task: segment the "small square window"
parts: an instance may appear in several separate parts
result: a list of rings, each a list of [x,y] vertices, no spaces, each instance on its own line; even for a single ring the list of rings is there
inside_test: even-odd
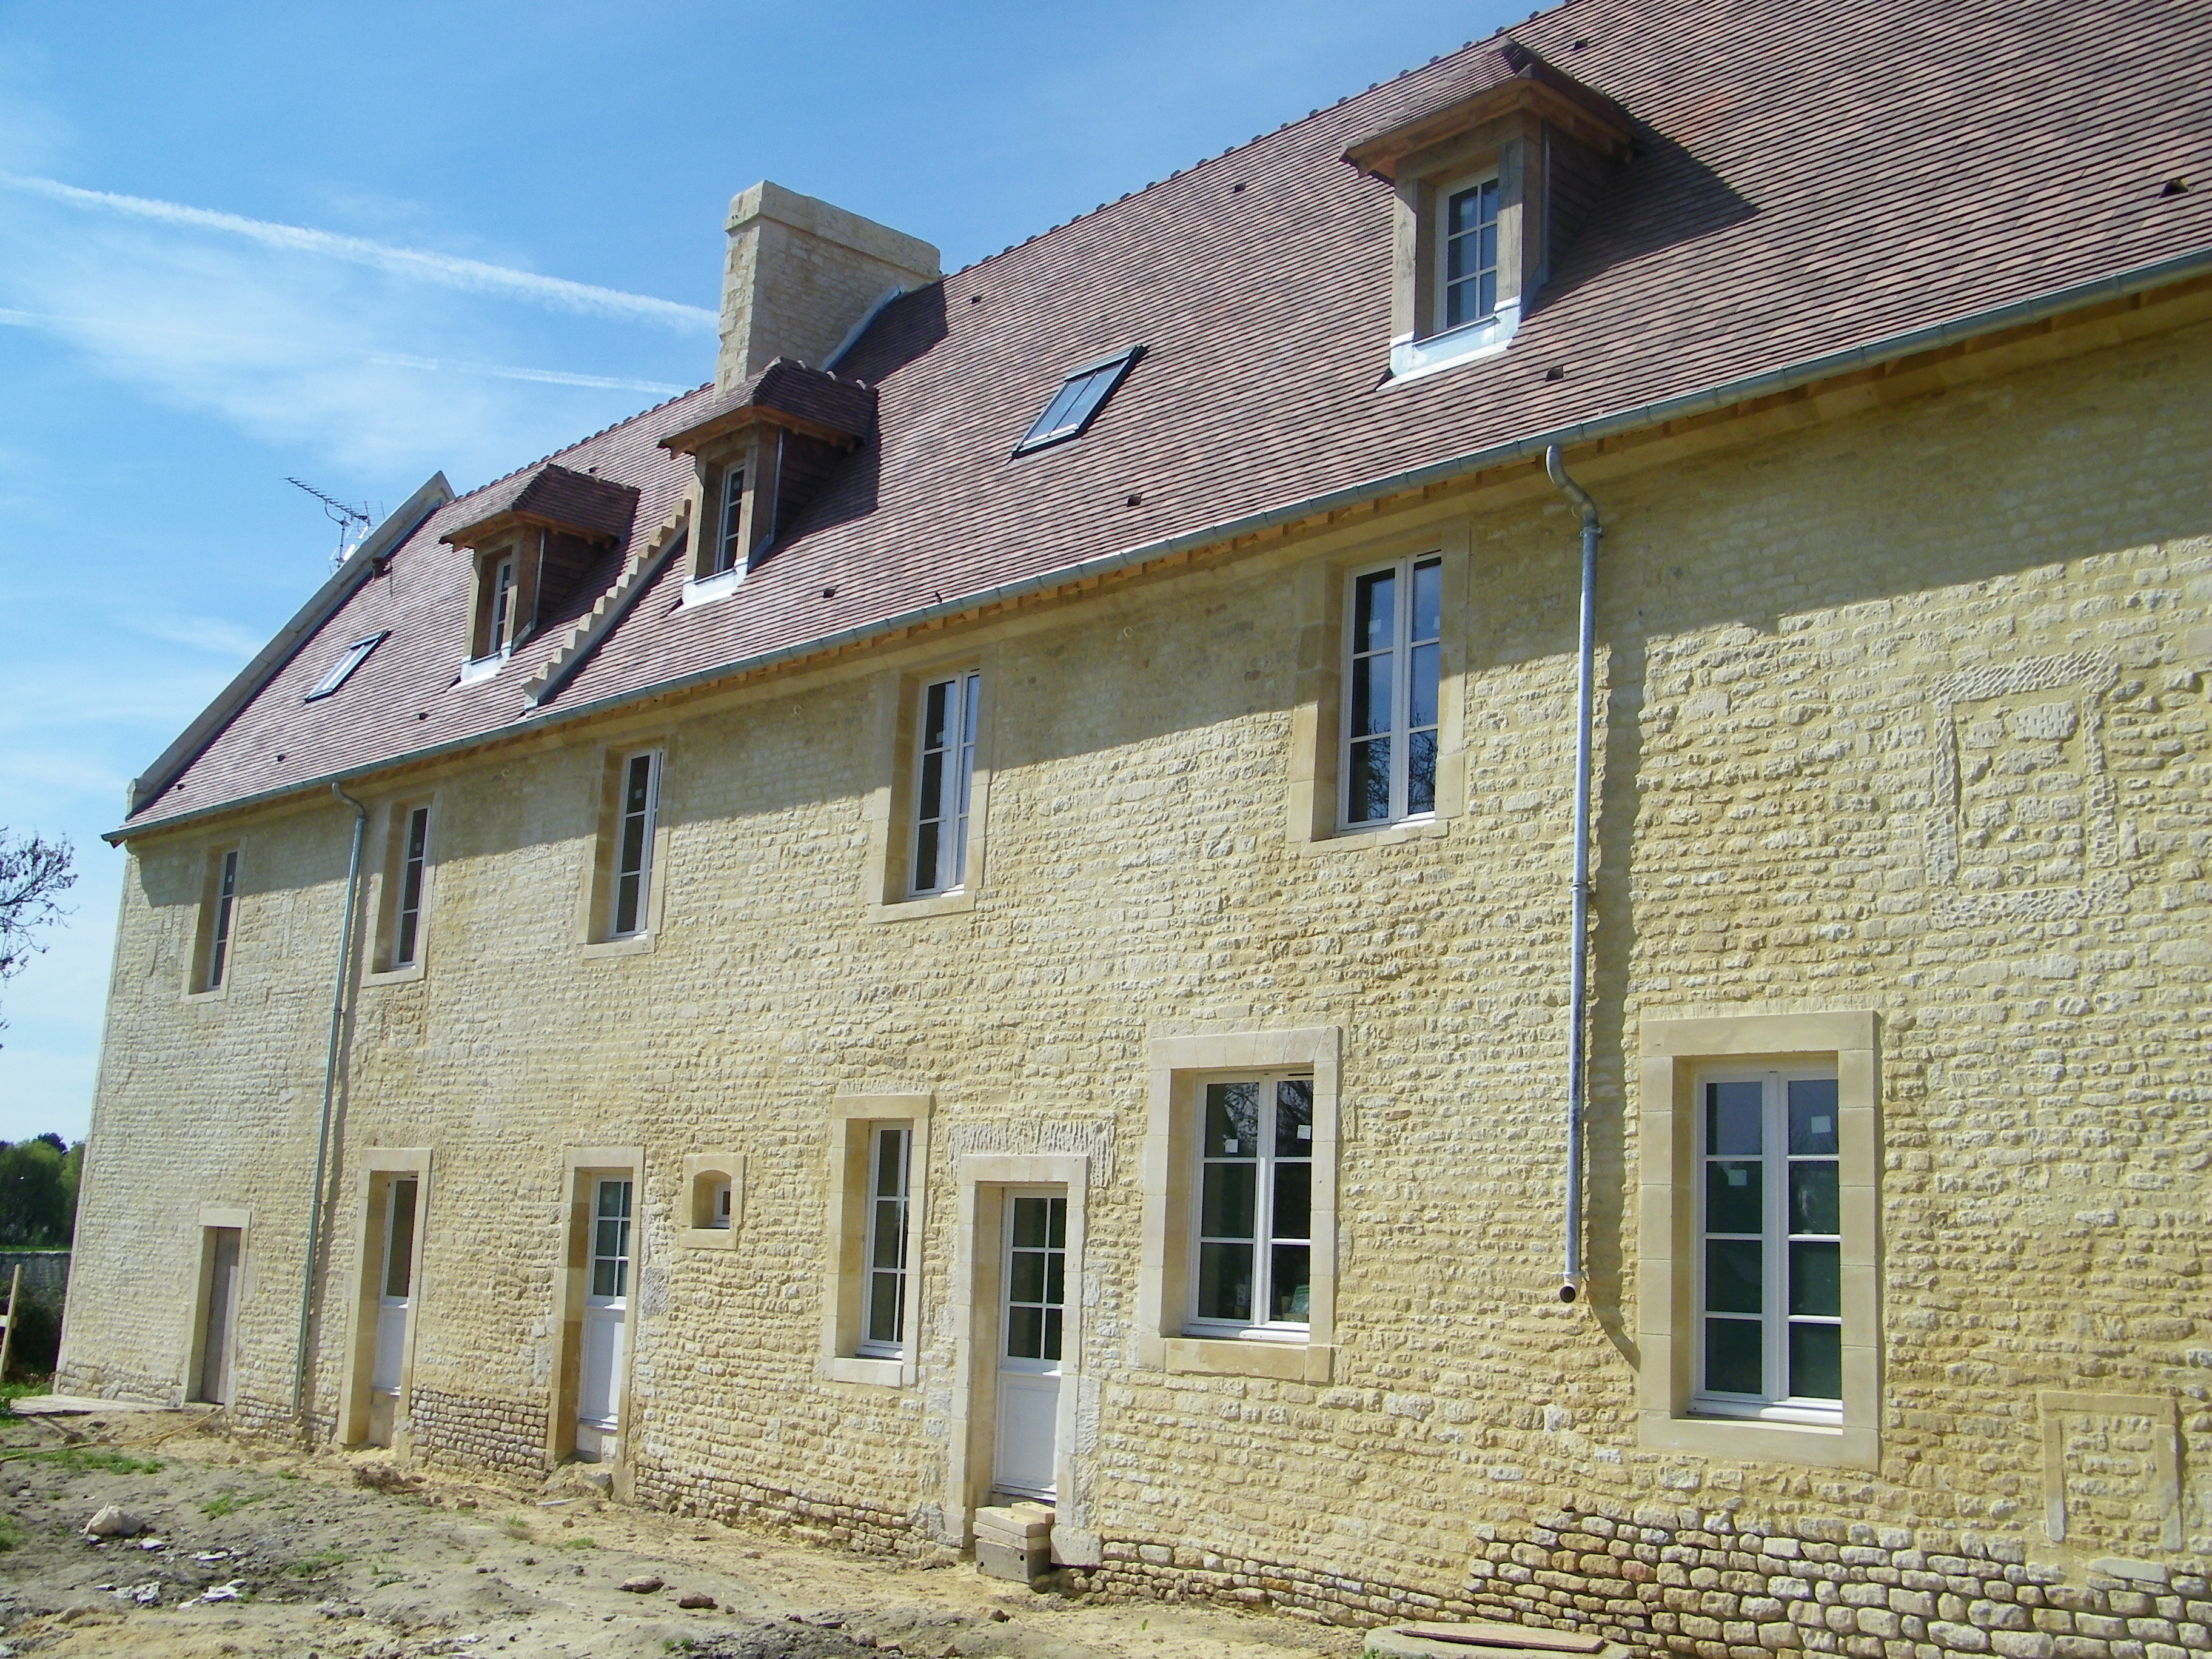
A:
[[[339,659],[307,695],[302,701],[311,702],[329,696],[338,690],[384,639],[388,637],[389,630],[385,630],[356,641],[348,647]]]
[[[1084,365],[1071,372],[1013,452],[1016,456],[1079,436],[1094,420],[1108,399],[1143,354],[1144,347],[1139,346]]]

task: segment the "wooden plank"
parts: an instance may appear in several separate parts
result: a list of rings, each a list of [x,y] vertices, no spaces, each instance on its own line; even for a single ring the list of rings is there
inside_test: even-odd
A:
[[[1404,1634],[1419,1638],[1473,1646],[1532,1650],[1577,1655],[1597,1655],[1607,1645],[1603,1638],[1571,1632],[1485,1622],[1453,1625],[1408,1625],[1399,1627]]]

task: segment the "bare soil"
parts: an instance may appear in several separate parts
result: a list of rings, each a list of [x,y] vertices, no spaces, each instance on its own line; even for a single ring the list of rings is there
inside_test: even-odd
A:
[[[135,1659],[410,1659],[433,1655],[723,1659],[854,1659],[854,1656],[1006,1656],[1007,1659],[1307,1659],[1356,1653],[1358,1637],[1280,1617],[1030,1589],[987,1578],[942,1551],[927,1565],[811,1547],[774,1531],[702,1523],[611,1504],[579,1478],[540,1492],[440,1474],[404,1477],[377,1455],[309,1453],[233,1435],[216,1417],[149,1413],[44,1419],[0,1418],[0,1652],[51,1659],[129,1654]],[[89,1541],[82,1528],[109,1504],[149,1523],[140,1537]]]

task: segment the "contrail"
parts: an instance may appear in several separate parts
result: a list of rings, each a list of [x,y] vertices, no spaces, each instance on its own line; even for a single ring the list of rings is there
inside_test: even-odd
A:
[[[282,250],[319,255],[472,291],[507,294],[566,311],[635,319],[687,330],[716,328],[720,319],[709,309],[444,254],[394,246],[362,239],[153,199],[76,187],[56,180],[0,173],[0,184],[76,207],[230,234]]]

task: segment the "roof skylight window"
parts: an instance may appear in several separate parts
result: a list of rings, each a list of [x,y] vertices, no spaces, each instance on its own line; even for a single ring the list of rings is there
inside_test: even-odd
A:
[[[1141,345],[1085,364],[1070,372],[1056,393],[1013,452],[1016,456],[1081,435],[1125,376],[1144,353]]]
[[[388,629],[353,642],[325,675],[306,696],[303,702],[311,702],[328,696],[337,690],[383,640],[388,636]]]

